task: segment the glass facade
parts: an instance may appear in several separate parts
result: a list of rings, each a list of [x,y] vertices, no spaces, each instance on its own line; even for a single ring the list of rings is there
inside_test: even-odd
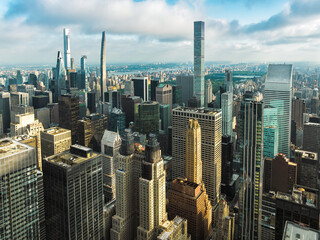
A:
[[[14,141],[10,139],[2,139],[0,142],[0,149],[1,153],[0,162],[0,239],[4,240],[15,239],[39,239],[40,235],[39,214],[38,200],[37,177],[36,168],[37,170],[36,152],[34,148]]]

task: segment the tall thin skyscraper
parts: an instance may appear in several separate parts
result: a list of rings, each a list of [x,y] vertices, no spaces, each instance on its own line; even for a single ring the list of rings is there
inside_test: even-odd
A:
[[[62,58],[60,51],[58,51],[57,62],[56,68],[55,85],[55,90],[54,88],[55,94],[55,102],[58,102],[58,98],[61,94],[61,89],[66,88],[66,71]]]
[[[104,30],[102,33],[101,51],[100,68],[100,79],[101,97],[101,101],[105,103],[104,94],[106,91],[106,77],[107,79],[106,72],[106,35]]]
[[[194,95],[196,95],[200,100],[202,108],[204,105],[204,77],[205,73],[204,64],[204,22],[200,21],[196,21],[195,23],[194,21]]]
[[[226,92],[231,92],[233,95],[233,87],[232,76],[232,72],[230,70],[226,69],[225,72],[225,88]]]
[[[241,103],[240,117],[238,118],[240,153],[240,157],[241,185],[239,193],[239,239],[244,240],[256,240],[261,239],[261,213],[262,195],[263,155],[263,103],[254,101],[252,93],[245,95],[244,99]]]
[[[232,136],[232,117],[233,100],[233,96],[231,92],[226,92],[222,94],[221,95],[221,101],[222,119],[222,134]]]
[[[212,84],[210,79],[209,78],[206,82],[205,87],[205,104],[204,102],[205,107],[208,107],[208,103],[212,102],[213,100]]]
[[[71,69],[71,61],[70,44],[70,30],[68,28],[64,28],[64,64],[66,69]]]
[[[293,69],[291,64],[270,64],[268,68],[267,78],[265,82],[264,101],[266,105],[270,105],[278,108],[279,141],[278,151],[289,156],[290,152],[291,128],[291,122],[292,88],[292,73]]]

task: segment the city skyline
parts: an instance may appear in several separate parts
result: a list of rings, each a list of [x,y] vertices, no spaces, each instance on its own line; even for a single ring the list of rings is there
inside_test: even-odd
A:
[[[239,0],[234,2],[229,0],[210,1],[166,0],[155,0],[135,1],[131,0],[109,1],[98,0],[88,3],[76,1],[71,1],[66,4],[62,1],[46,2],[35,0],[24,1],[18,0],[5,0],[0,3],[0,43],[0,55],[5,57],[0,59],[0,64],[23,64],[54,63],[57,50],[63,51],[63,41],[61,34],[64,28],[70,28],[72,54],[78,66],[82,55],[88,55],[88,64],[97,64],[99,60],[101,35],[102,31],[107,30],[107,63],[177,62],[192,62],[193,56],[193,21],[200,20],[206,22],[206,41],[205,45],[207,62],[214,61],[247,62],[275,62],[312,61],[316,62],[320,61],[314,56],[320,45],[320,23],[318,19],[320,11],[320,4],[317,0],[267,1]]]

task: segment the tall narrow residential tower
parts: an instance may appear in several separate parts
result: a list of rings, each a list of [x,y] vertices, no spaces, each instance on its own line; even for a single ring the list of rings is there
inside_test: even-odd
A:
[[[104,96],[104,92],[106,92],[106,77],[107,79],[106,72],[106,39],[105,41],[106,35],[104,30],[102,33],[101,51],[100,68],[101,73],[100,75],[100,79],[101,97],[101,101],[104,102],[105,102]]]
[[[194,95],[196,95],[200,100],[202,108],[204,105],[204,74],[205,76],[204,69],[204,22],[200,21],[196,21],[195,23],[194,21],[194,84]]]
[[[64,31],[64,64],[66,69],[71,69],[71,61],[70,44],[70,30],[67,28],[65,28]]]
[[[292,65],[284,64],[270,64],[268,68],[267,78],[265,82],[264,101],[266,105],[270,105],[278,109],[278,120],[279,134],[278,151],[289,156],[290,152],[291,126],[291,116],[292,94]]]

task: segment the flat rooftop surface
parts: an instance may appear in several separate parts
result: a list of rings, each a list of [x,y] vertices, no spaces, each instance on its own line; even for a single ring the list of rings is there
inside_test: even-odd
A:
[[[0,142],[0,159],[11,155],[16,154],[20,152],[25,151],[31,148],[27,145],[20,143],[9,138],[5,138],[7,139],[1,139]]]
[[[319,240],[320,237],[319,232],[316,231],[307,227],[301,226],[299,224],[288,221],[287,220],[283,235],[283,240]]]

